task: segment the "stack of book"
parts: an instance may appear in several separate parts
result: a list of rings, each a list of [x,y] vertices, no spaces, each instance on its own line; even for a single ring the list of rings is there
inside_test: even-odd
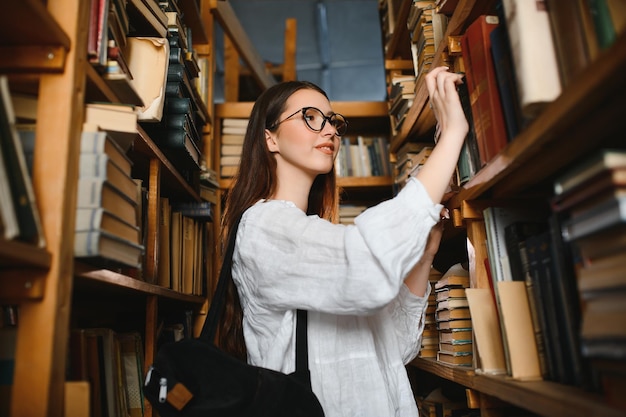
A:
[[[389,89],[389,111],[392,130],[395,135],[398,132],[410,107],[412,106],[415,95],[415,75],[400,75],[391,78],[391,85]]]
[[[339,223],[347,225],[354,224],[354,219],[365,210],[368,208],[364,205],[346,204],[339,204]]]
[[[140,184],[131,177],[132,163],[121,148],[106,131],[96,131],[84,130],[81,135],[76,219],[74,245],[75,256],[87,262],[100,266],[117,268],[122,267],[141,268],[143,249],[140,228],[141,208],[141,195]]]
[[[552,208],[566,219],[561,223],[564,240],[572,245],[578,261],[576,271],[579,297],[582,301],[580,340],[583,354],[593,364],[626,359],[626,272],[626,188],[626,150],[614,149],[604,149],[572,168],[557,179],[554,185],[555,196],[552,200]],[[626,371],[617,376],[614,372],[606,372],[612,367],[603,365],[600,373],[602,378],[609,377],[621,381],[621,386],[626,385]]]
[[[435,290],[437,303],[436,314],[437,327],[440,331],[439,348],[437,355],[437,360],[448,364],[472,366],[473,361],[471,336],[472,324],[469,312],[469,305],[464,290],[469,287],[469,272],[459,264],[454,264],[435,285]],[[466,334],[460,335],[460,332],[468,332],[470,337]]]
[[[435,285],[438,280],[442,277],[442,273],[432,267],[429,277],[429,283],[431,290],[428,300],[428,305],[425,314],[425,324],[422,336],[420,351],[417,357],[426,358],[436,358],[439,344],[439,335],[437,327],[435,314],[436,310],[436,300]]]
[[[411,50],[415,75],[418,85],[429,70],[435,55],[436,49],[441,42],[447,26],[448,17],[437,12],[434,0],[413,1],[413,6],[409,14],[407,21],[407,26],[411,39]]]
[[[407,142],[398,150],[395,165],[395,175],[394,182],[399,186],[397,187],[402,188],[410,176],[414,176],[419,171],[430,155],[434,145],[427,143]]]
[[[248,123],[248,119],[234,118],[222,118],[221,137],[221,147],[220,168],[221,178],[227,178],[234,176],[238,170],[244,138]]]

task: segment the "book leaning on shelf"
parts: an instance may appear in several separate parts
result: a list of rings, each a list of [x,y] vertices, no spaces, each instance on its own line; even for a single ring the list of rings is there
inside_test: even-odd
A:
[[[8,78],[0,75],[0,188],[2,203],[0,203],[0,229],[3,229],[2,235],[7,239],[14,239],[34,244],[41,247],[45,246],[45,241],[38,208],[36,203],[30,175],[28,169],[21,139],[16,126],[16,120],[10,93]]]

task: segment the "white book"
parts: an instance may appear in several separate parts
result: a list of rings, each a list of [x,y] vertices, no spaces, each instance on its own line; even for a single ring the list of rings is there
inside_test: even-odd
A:
[[[548,12],[543,2],[523,0],[503,0],[503,4],[517,81],[518,91],[524,116],[531,118],[537,115],[545,105],[556,99],[561,94],[561,85],[557,60]]]

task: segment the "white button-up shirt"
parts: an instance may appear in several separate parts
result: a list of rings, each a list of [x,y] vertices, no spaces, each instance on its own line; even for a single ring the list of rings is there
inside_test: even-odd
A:
[[[417,355],[420,346],[428,295],[421,297],[412,294],[402,281],[423,253],[430,229],[438,221],[442,205],[434,204],[419,181],[412,178],[396,197],[369,209],[356,218],[355,225],[338,225],[304,213],[291,202],[270,200],[257,203],[244,213],[238,231],[233,261],[233,278],[237,286],[244,313],[243,327],[249,363],[287,373],[295,370],[295,339],[296,309],[308,310],[308,348],[312,387],[323,407],[327,417],[366,417],[417,416],[418,412],[404,365]]]

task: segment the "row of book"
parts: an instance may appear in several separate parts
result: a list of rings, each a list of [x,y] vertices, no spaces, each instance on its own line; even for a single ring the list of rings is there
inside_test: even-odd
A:
[[[72,398],[72,402],[86,402],[93,416],[107,417],[118,416],[144,416],[144,409],[143,382],[145,373],[143,364],[144,358],[142,336],[137,332],[117,332],[110,328],[99,327],[95,328],[76,328],[71,330],[68,353],[67,381],[86,381],[88,388],[88,393],[84,393],[84,398]]]
[[[378,136],[369,136],[359,135],[355,137],[347,136],[341,138],[341,145],[335,161],[335,171],[337,176],[343,177],[391,176],[392,172],[391,164],[389,160],[389,144],[386,137]]]
[[[492,284],[491,289],[468,289],[467,293],[472,316],[482,327],[474,329],[483,372],[507,374],[518,380],[548,380],[585,388],[600,389],[603,380],[620,381],[605,386],[624,386],[626,376],[623,371],[626,360],[626,291],[624,261],[626,253],[626,217],[625,213],[626,151],[622,149],[602,149],[599,153],[582,158],[554,181],[554,194],[549,203],[497,205],[483,210],[487,237],[488,263],[484,266]],[[498,317],[497,321],[487,319],[494,314]]]
[[[70,330],[67,353],[66,384],[76,384],[83,389],[66,392],[69,402],[66,406],[66,411],[71,406],[83,405],[83,409],[90,410],[87,414],[80,413],[75,415],[88,415],[98,417],[114,417],[121,416],[140,417],[148,415],[143,390],[144,379],[147,371],[144,367],[145,360],[143,335],[138,331],[115,329],[103,326],[91,326],[87,321],[77,325]],[[156,335],[156,350],[166,343],[170,343],[193,337],[192,330],[192,311],[187,310],[179,313],[168,314],[160,317]],[[14,331],[19,324],[6,327]],[[0,327],[0,338],[4,335]]]
[[[199,202],[172,202],[166,197],[161,197],[159,205],[160,212],[159,235],[159,255],[157,267],[157,284],[185,294],[200,295],[206,294],[209,276],[210,252],[208,248],[212,248],[212,228],[210,224],[213,219],[212,203],[207,201]]]
[[[447,50],[442,56],[442,63],[465,76],[463,85],[459,86],[459,92],[470,127],[458,164],[458,173],[454,178],[456,185],[461,186],[469,181],[554,100],[560,96],[562,89],[596,58],[601,51],[610,47],[626,26],[626,8],[621,1],[609,0],[578,2],[574,5],[547,0],[546,7],[535,7],[534,3],[521,0],[501,0],[495,4],[497,13],[490,15],[481,15],[471,22],[463,34],[447,37]],[[450,9],[432,0],[413,1],[407,20],[413,57],[415,65],[413,73],[390,77],[389,85],[390,117],[396,134],[404,116],[412,104],[410,87],[402,89],[398,86],[413,77],[415,86],[420,86],[443,36]],[[534,30],[522,30],[530,26]],[[571,40],[572,32],[577,32]]]

